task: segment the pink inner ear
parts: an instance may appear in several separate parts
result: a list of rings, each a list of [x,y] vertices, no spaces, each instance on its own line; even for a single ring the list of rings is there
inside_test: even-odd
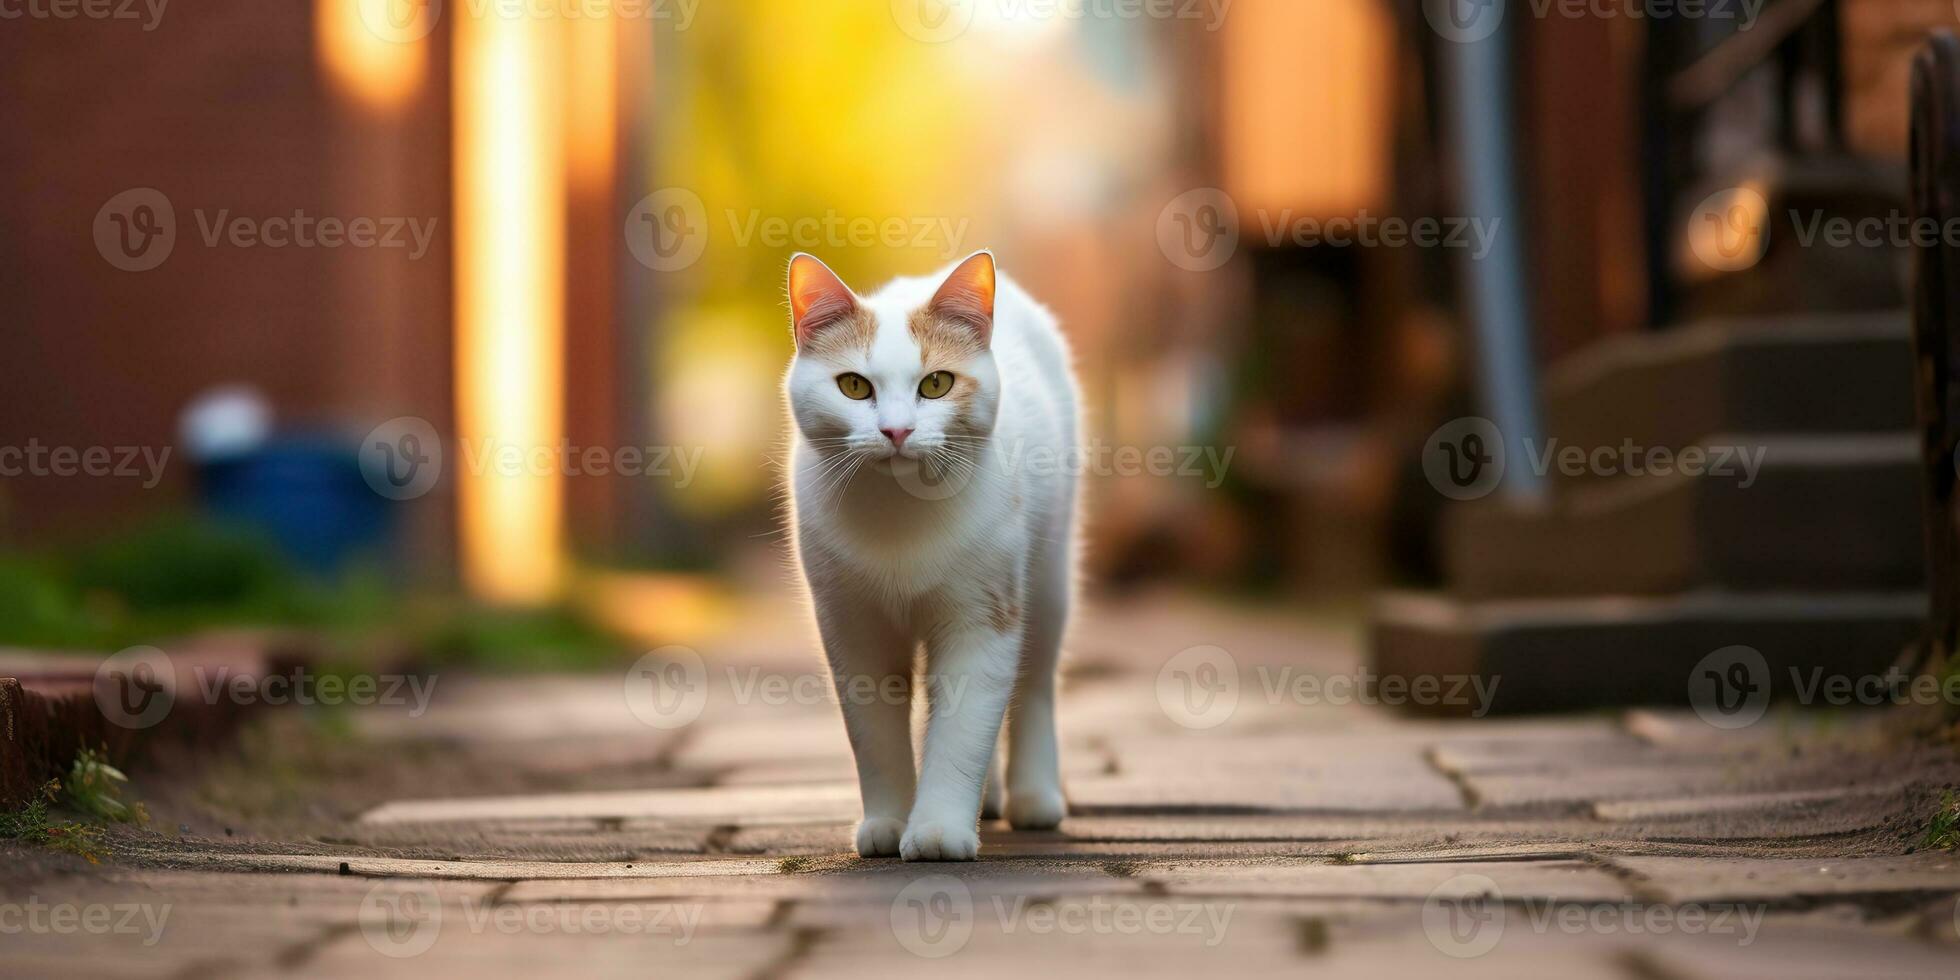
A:
[[[844,283],[820,261],[809,255],[798,255],[791,261],[789,289],[795,337],[799,345],[806,343],[816,332],[851,316],[857,309],[856,297]]]
[[[968,323],[979,332],[983,343],[989,339],[994,315],[996,284],[995,279],[996,271],[992,255],[982,251],[968,258],[950,274],[935,295],[928,308],[939,315]]]

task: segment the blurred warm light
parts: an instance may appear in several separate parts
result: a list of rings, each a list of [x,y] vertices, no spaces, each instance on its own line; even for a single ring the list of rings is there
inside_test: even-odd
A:
[[[596,572],[582,577],[571,599],[591,621],[635,642],[649,646],[677,643],[699,643],[727,627],[733,615],[730,597],[710,579],[692,575],[645,572]]]
[[[783,420],[779,406],[771,398],[729,398],[728,391],[769,390],[771,379],[782,371],[782,355],[767,335],[744,329],[745,310],[738,307],[677,312],[670,324],[672,343],[663,354],[662,384],[658,387],[655,417],[661,419],[663,441],[679,447],[715,447],[701,453],[691,485],[675,490],[675,504],[695,514],[713,514],[746,505],[769,486],[777,476],[760,464],[768,447],[778,442]]]
[[[471,446],[515,446],[523,450],[560,447],[563,436],[563,388],[565,168],[561,123],[564,101],[563,24],[555,18],[537,17],[455,16],[454,125],[456,362],[458,434],[463,443],[459,489],[461,553],[464,582],[476,595],[493,602],[536,603],[552,598],[563,583],[562,477],[556,472],[495,472],[466,465]]]
[[[420,86],[427,71],[426,39],[398,40],[386,38],[369,27],[360,10],[364,0],[314,0],[315,55],[331,85],[362,104],[377,109],[393,109],[408,101]]]
[[[617,22],[609,7],[568,21],[569,47],[569,95],[566,120],[569,177],[577,190],[595,193],[610,193],[613,188],[615,156],[618,66],[617,47]]]
[[[1236,0],[1223,26],[1223,131],[1225,186],[1246,221],[1261,210],[1275,215],[1290,208],[1299,217],[1328,217],[1380,206],[1387,194],[1393,27],[1386,6],[1374,0]]]
[[[1763,180],[1750,179],[1705,198],[1687,220],[1685,247],[1677,257],[1678,272],[1691,281],[1703,281],[1750,268],[1760,261],[1768,244],[1769,212]]]
[[[1067,35],[1074,24],[1074,18],[1061,10],[1059,4],[1000,2],[983,2],[974,7],[972,28],[983,36],[991,35],[1013,43],[1047,43]]]

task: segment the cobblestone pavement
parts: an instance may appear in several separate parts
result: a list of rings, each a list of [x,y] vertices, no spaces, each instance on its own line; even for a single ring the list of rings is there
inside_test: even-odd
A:
[[[767,615],[756,628],[652,666],[681,670],[693,700],[635,701],[634,675],[487,679],[441,676],[428,713],[375,708],[353,716],[361,764],[331,780],[253,771],[210,779],[294,785],[319,797],[304,814],[252,821],[212,803],[155,802],[177,831],[128,835],[100,868],[39,859],[0,877],[0,971],[10,976],[528,975],[569,969],[593,975],[761,978],[1038,972],[1042,975],[1277,973],[1678,978],[1719,977],[1952,976],[1960,967],[1960,857],[1916,848],[1956,768],[1946,749],[1896,736],[1885,714],[1770,714],[1743,729],[1717,730],[1687,710],[1523,719],[1418,720],[1368,700],[1448,696],[1449,678],[1430,694],[1368,690],[1352,623],[1164,599],[1096,609],[1077,632],[1064,705],[1065,764],[1074,814],[1058,833],[1017,833],[988,824],[980,862],[955,866],[859,860],[848,851],[857,802],[842,731],[806,641]]]

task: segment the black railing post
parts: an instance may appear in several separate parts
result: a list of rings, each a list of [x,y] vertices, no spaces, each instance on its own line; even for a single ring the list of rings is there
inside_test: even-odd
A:
[[[1960,421],[1960,392],[1956,392],[1955,316],[1960,314],[1960,250],[1937,236],[1938,243],[1914,249],[1912,331],[1915,362],[1915,404],[1921,432],[1929,607],[1926,654],[1941,660],[1953,654],[1960,621],[1960,545],[1955,509],[1956,421]],[[1911,75],[1911,208],[1915,227],[1937,227],[1943,231],[1960,218],[1960,40],[1944,30],[1932,36],[1916,57]]]

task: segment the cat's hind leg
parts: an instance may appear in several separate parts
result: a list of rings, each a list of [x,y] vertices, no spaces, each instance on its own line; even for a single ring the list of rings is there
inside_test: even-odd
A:
[[[1004,814],[1005,796],[1004,772],[1006,767],[1005,750],[1004,746],[995,753],[989,768],[982,799],[980,814],[982,820],[999,820]]]
[[[1007,790],[1005,815],[1012,827],[1021,830],[1046,830],[1060,825],[1067,809],[1059,772],[1059,748],[1056,722],[1058,673],[1061,645],[1071,604],[1072,576],[1065,538],[1043,545],[1034,557],[1027,588],[1027,620],[1016,693],[1007,723]]]

